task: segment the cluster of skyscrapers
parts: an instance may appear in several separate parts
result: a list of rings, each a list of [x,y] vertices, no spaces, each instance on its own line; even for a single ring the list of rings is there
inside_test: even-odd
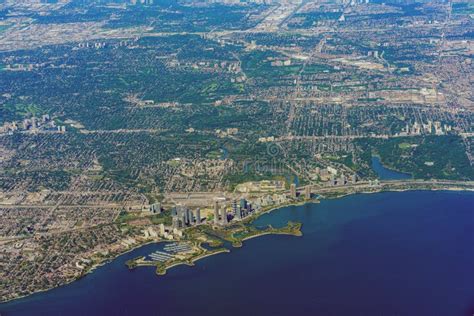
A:
[[[40,119],[34,116],[30,118],[26,118],[21,122],[18,121],[6,122],[2,125],[0,125],[0,134],[5,132],[10,134],[17,131],[29,131],[33,132],[44,131],[52,131],[56,130],[62,133],[66,131],[66,125],[56,125],[55,121],[50,118],[49,114],[44,114]]]
[[[197,208],[194,212],[190,209],[182,205],[178,205],[171,210],[172,220],[172,228],[180,228],[188,226],[197,225],[201,223],[201,215],[200,208]]]
[[[214,224],[219,225],[224,225],[229,223],[229,219],[240,220],[250,215],[254,211],[251,204],[247,200],[242,198],[238,202],[235,198],[231,203],[231,213],[229,213],[225,204],[220,205],[218,200],[214,201]],[[182,205],[178,205],[171,210],[172,222],[172,227],[177,229],[195,225],[199,225],[202,221],[200,208],[196,208],[194,211]],[[151,208],[150,211],[154,212]]]
[[[297,199],[298,195],[298,193],[296,189],[296,184],[292,183],[291,185],[290,183],[290,198],[295,199]],[[311,199],[312,195],[311,190],[311,185],[310,187],[309,185],[304,188],[304,198],[307,200]]]
[[[339,179],[337,179],[333,174],[330,179],[330,185],[332,186],[341,185],[345,185],[349,184],[349,180],[345,175],[341,175]],[[351,176],[351,180],[350,180],[352,184],[356,184],[358,182],[358,178],[356,174],[354,174]]]
[[[246,217],[253,212],[252,205],[247,200],[242,198],[237,204],[237,200],[233,200],[232,203],[232,210],[234,217],[235,218],[240,220]]]
[[[230,203],[230,209],[227,207],[225,198],[214,200],[213,211],[213,225],[224,225],[228,224],[230,220],[241,220],[252,214],[255,210],[252,206],[252,204],[244,198],[239,199],[233,199]],[[178,205],[171,210],[172,220],[172,227],[177,229],[200,224],[202,223],[201,214],[201,210],[198,208],[193,211],[185,206],[181,205]],[[306,186],[301,194],[304,196],[304,199],[308,200],[312,198],[311,186]],[[290,185],[290,197],[293,199],[298,199],[298,192],[295,184],[294,183]],[[260,209],[258,203],[256,203],[256,210]]]
[[[253,212],[252,205],[246,200],[242,198],[238,203],[234,198],[231,203],[231,218],[238,220],[241,220],[249,215]],[[229,213],[228,215],[226,207],[224,204],[221,208],[219,205],[219,201],[215,200],[214,203],[214,224],[220,224],[224,225],[228,223],[229,217]]]

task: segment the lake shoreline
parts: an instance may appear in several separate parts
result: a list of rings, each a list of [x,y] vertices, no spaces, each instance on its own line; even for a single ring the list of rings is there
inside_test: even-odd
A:
[[[474,192],[474,184],[466,181],[462,181],[448,185],[445,183],[439,183],[445,187],[429,187],[434,183],[416,184],[421,186],[414,188],[383,188],[385,187],[372,188],[372,190],[365,190],[350,192],[335,192],[336,196],[329,196],[319,195],[319,197],[315,199],[286,203],[272,207],[257,214],[257,216],[249,219],[250,224],[261,216],[286,207],[301,206],[320,203],[320,201],[325,199],[329,200],[338,199],[352,195],[363,194],[370,194],[388,192],[428,191],[470,192]],[[102,262],[96,263],[82,275],[65,283],[58,286],[42,290],[39,290],[29,294],[13,298],[12,299],[0,302],[0,306],[4,304],[9,303],[42,293],[69,285],[93,273],[98,268],[114,261],[121,256],[147,245],[157,243],[155,244],[170,242],[166,240],[160,240],[156,241],[149,241],[132,247],[112,258],[108,258]],[[269,232],[263,234],[252,236],[241,241],[247,240],[275,233]],[[346,189],[343,187],[336,187],[335,190],[342,189]],[[207,257],[214,255],[214,253],[211,253],[204,256]],[[179,263],[175,266],[185,264],[183,263]],[[196,261],[200,259],[199,257]]]

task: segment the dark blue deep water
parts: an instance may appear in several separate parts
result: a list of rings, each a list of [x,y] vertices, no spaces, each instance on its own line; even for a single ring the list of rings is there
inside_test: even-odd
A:
[[[147,254],[156,249],[158,245],[148,245],[124,255],[77,282],[43,293],[0,305],[0,315],[288,315],[472,315],[474,311],[474,193],[416,191],[351,196],[335,200],[326,200],[319,204],[283,208],[261,217],[256,224],[282,225],[290,220],[303,222],[303,237],[283,236],[266,236],[247,241],[242,248],[201,260],[193,267],[180,266],[173,269],[164,277],[155,277],[153,268],[139,268],[129,272],[123,264],[129,258]]]
[[[373,155],[372,160],[372,168],[375,172],[380,180],[396,180],[409,179],[413,177],[409,174],[403,173],[393,170],[389,169],[382,165],[382,164],[379,157]]]

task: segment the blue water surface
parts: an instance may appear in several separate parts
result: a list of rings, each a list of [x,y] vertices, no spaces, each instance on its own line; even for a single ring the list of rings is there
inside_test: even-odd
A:
[[[373,155],[372,160],[372,168],[375,172],[380,180],[398,180],[409,179],[413,177],[409,174],[404,173],[389,169],[382,165],[382,164],[379,157]]]

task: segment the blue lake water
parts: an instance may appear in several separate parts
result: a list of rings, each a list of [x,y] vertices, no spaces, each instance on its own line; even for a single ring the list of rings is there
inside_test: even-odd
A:
[[[384,180],[396,180],[409,179],[413,177],[409,174],[403,173],[393,170],[389,169],[382,165],[382,164],[379,157],[373,155],[372,160],[372,168],[376,173],[379,179]]]
[[[356,195],[334,200],[325,200],[318,204],[282,208],[259,218],[255,225],[283,225],[289,220],[303,222],[303,237],[270,235],[246,241],[243,247],[198,261],[195,267],[181,266],[171,269],[165,277],[156,277],[153,268],[140,268],[130,271],[123,265],[127,259],[148,254],[161,246],[148,245],[120,257],[77,282],[43,293],[0,305],[1,315],[270,315],[473,315],[474,309],[474,193],[413,191],[405,192]]]

